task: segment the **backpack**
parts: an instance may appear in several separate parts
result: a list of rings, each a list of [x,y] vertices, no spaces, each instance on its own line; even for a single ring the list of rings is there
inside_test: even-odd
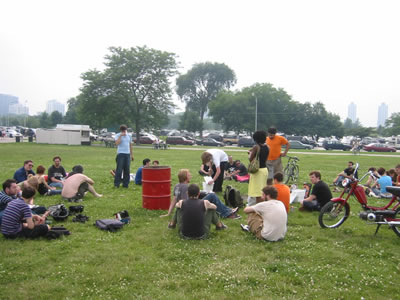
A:
[[[224,194],[224,199],[227,206],[234,207],[242,207],[243,205],[243,200],[240,194],[240,191],[228,185],[229,186],[226,186]]]
[[[96,221],[94,225],[100,229],[103,230],[107,230],[111,232],[115,232],[123,227],[124,223],[116,219],[101,219]]]

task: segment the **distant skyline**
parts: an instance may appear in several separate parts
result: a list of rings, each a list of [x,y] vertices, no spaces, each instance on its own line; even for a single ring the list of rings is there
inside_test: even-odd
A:
[[[394,0],[377,1],[373,0],[329,1],[308,0],[298,1],[293,0],[281,1],[257,0],[252,1],[226,0],[200,2],[172,0],[166,1],[157,0],[139,1],[135,0],[35,1],[1,1],[0,36],[2,43],[0,50],[0,93],[16,95],[22,104],[27,103],[31,113],[45,111],[47,101],[54,99],[66,104],[69,98],[77,96],[82,85],[81,74],[91,69],[104,67],[104,58],[110,46],[133,47],[146,45],[152,48],[176,53],[181,66],[180,72],[184,73],[196,63],[207,61],[225,63],[236,72],[238,80],[235,90],[257,83],[270,83],[279,88],[283,88],[296,102],[322,102],[328,111],[338,114],[343,121],[347,116],[347,109],[350,101],[357,105],[357,117],[363,126],[376,127],[379,103],[385,102],[388,106],[388,115],[400,111],[400,86],[398,82],[398,71],[400,67],[400,42],[398,38],[400,29],[399,2]],[[184,107],[175,94],[174,98],[180,107]]]

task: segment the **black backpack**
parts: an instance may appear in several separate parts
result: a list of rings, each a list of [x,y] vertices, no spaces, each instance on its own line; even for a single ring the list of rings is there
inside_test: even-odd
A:
[[[227,206],[234,207],[243,207],[243,200],[240,194],[240,191],[228,185],[229,186],[226,186],[224,194],[224,199]]]
[[[111,232],[115,232],[123,227],[124,223],[116,219],[101,219],[96,221],[94,225],[100,229],[103,230],[107,230]]]

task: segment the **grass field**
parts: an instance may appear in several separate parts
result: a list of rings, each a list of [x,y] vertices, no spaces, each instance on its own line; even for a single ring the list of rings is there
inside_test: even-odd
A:
[[[167,229],[167,219],[158,217],[165,212],[142,209],[141,188],[136,186],[125,189],[114,189],[109,170],[115,167],[115,149],[99,147],[22,144],[0,144],[0,166],[1,182],[13,176],[14,171],[22,166],[24,159],[33,159],[35,167],[41,164],[49,168],[53,156],[58,155],[62,157],[62,164],[69,172],[74,164],[82,164],[85,169],[85,174],[94,179],[96,190],[105,196],[100,199],[87,195],[82,203],[85,207],[84,213],[90,217],[90,221],[85,223],[73,223],[71,218],[63,223],[73,234],[57,240],[7,240],[0,236],[0,299],[248,299],[399,299],[398,284],[400,277],[400,238],[384,225],[374,237],[375,226],[369,226],[357,216],[361,206],[354,200],[350,200],[351,216],[340,228],[331,230],[321,229],[318,224],[318,213],[299,212],[297,207],[289,214],[287,235],[284,241],[273,243],[260,241],[241,230],[239,224],[246,219],[223,221],[230,228],[221,232],[212,231],[211,239],[198,241],[183,240],[178,237],[177,231]],[[321,170],[325,182],[331,182],[337,174],[345,168],[348,160],[360,162],[361,174],[371,166],[390,168],[400,163],[400,157],[353,155],[311,155],[299,154],[300,176],[299,182],[308,181],[308,174],[312,169]],[[196,174],[200,164],[201,150],[155,150],[147,148],[135,148],[135,161],[130,171],[136,170],[144,158],[157,159],[164,165],[171,166],[172,186],[177,183],[177,171],[182,168],[189,168],[193,176],[192,182],[200,184],[202,179]],[[103,232],[93,226],[94,220],[102,218],[111,218],[113,214],[124,209],[128,210],[133,222],[116,233]],[[63,202],[59,196],[47,197],[35,197],[35,203],[47,206]],[[246,162],[247,156],[245,150],[238,152],[225,147],[226,152]],[[242,194],[247,194],[247,185],[229,182],[241,190]]]

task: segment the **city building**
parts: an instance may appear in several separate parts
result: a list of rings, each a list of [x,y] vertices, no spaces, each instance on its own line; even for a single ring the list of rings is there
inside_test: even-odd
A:
[[[382,102],[378,109],[378,118],[377,127],[384,126],[385,126],[386,119],[388,118],[388,105]]]
[[[348,118],[353,122],[351,123],[355,123],[357,120],[357,108],[356,103],[355,105],[352,101],[348,106]]]
[[[19,103],[17,103],[9,105],[9,114],[22,115],[29,115],[29,108],[26,106]]]
[[[65,113],[65,104],[61,103],[56,100],[51,100],[47,102],[46,109],[46,113],[50,115],[53,111],[57,111],[61,113],[64,117]]]
[[[0,115],[8,115],[9,113],[9,106],[13,104],[18,104],[18,97],[10,95],[4,94],[0,94]]]

